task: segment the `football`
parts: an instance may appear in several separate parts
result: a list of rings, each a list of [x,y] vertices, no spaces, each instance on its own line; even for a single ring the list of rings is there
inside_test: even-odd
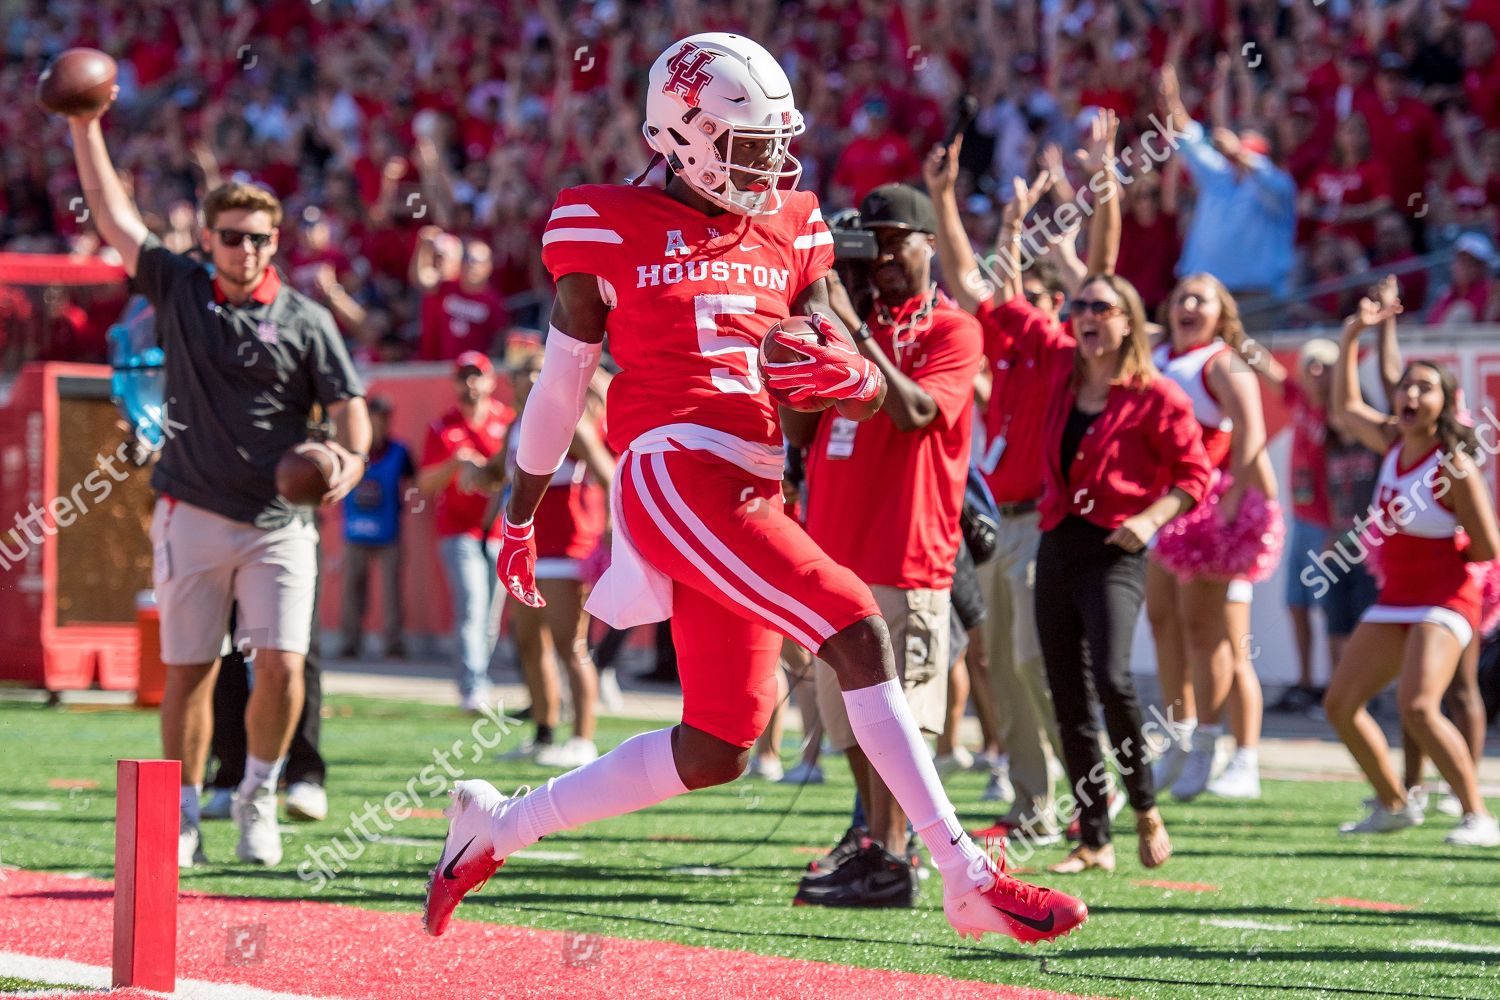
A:
[[[289,449],[278,462],[275,475],[277,492],[289,502],[298,505],[318,505],[330,489],[340,470],[340,457],[327,445],[320,442],[302,442]]]
[[[117,62],[104,52],[90,48],[73,48],[64,51],[45,69],[38,80],[36,93],[38,102],[48,112],[69,116],[96,113],[108,104],[117,78]]]
[[[812,324],[807,316],[791,316],[786,319],[772,325],[762,339],[758,355],[758,366],[761,379],[773,401],[779,405],[802,412],[819,412],[831,406],[833,401],[816,399],[795,403],[788,401],[766,382],[765,365],[770,364],[786,364],[804,360],[809,356],[774,340],[774,336],[781,331],[799,339],[804,339],[812,343],[823,343],[823,337]]]

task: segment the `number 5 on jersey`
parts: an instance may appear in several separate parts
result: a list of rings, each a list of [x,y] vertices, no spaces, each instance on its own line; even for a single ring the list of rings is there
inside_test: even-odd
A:
[[[713,367],[710,373],[714,386],[724,393],[755,394],[761,390],[757,361],[758,345],[746,344],[744,337],[723,333],[716,319],[722,315],[753,315],[756,311],[755,295],[746,294],[699,294],[694,296],[694,308],[699,347],[704,357],[709,359],[737,355],[745,359],[746,371],[744,375],[728,367]]]

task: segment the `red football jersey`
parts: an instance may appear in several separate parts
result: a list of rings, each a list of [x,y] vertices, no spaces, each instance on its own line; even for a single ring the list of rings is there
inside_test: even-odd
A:
[[[587,185],[561,191],[543,235],[543,261],[555,280],[573,272],[596,275],[610,312],[606,325],[611,354],[622,370],[610,386],[607,403],[608,444],[619,453],[642,433],[667,424],[691,423],[726,432],[748,442],[780,446],[781,434],[775,408],[761,385],[756,360],[761,339],[774,322],[787,318],[794,298],[832,267],[832,239],[812,192],[786,192],[782,209],[772,216],[706,215],[651,186]]]
[[[424,469],[448,460],[462,448],[469,448],[485,459],[493,457],[504,445],[507,432],[517,416],[508,406],[492,398],[487,415],[476,424],[469,424],[455,405],[430,425],[419,465]],[[468,534],[478,538],[485,533],[485,520],[493,499],[489,494],[461,490],[456,476],[436,497],[434,503],[435,528],[439,537]],[[498,517],[489,525],[488,538],[499,538],[502,532],[502,519]]]

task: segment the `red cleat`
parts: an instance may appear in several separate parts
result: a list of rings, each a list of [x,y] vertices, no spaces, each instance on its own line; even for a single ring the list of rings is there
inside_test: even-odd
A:
[[[424,930],[432,936],[440,936],[447,929],[453,913],[467,893],[478,891],[505,862],[493,856],[492,823],[496,815],[520,799],[506,797],[486,781],[479,780],[459,781],[451,793],[452,801],[445,813],[450,819],[450,826],[441,855],[429,878],[423,921]]]
[[[990,868],[994,880],[987,886],[971,886],[960,892],[945,892],[944,911],[950,923],[962,937],[979,940],[984,933],[997,932],[1027,944],[1053,940],[1067,934],[1086,921],[1089,912],[1083,901],[1059,891],[1023,882],[1005,873],[1002,855],[998,866]]]

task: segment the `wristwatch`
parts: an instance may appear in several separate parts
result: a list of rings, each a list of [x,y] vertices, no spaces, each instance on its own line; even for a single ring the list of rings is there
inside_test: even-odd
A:
[[[852,338],[857,343],[863,342],[872,339],[873,335],[866,323],[862,322],[858,328],[852,332]]]

